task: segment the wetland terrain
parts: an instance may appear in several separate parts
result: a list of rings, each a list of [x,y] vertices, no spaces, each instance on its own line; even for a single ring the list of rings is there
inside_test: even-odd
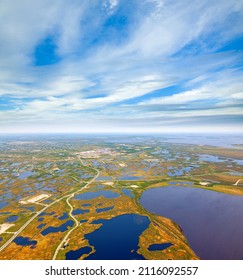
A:
[[[30,260],[39,259],[43,260],[54,259],[66,260],[117,259],[152,259],[156,260],[171,259],[243,259],[243,248],[241,240],[243,235],[243,136],[227,135],[188,135],[184,137],[175,135],[157,136],[95,135],[25,135],[5,136],[1,135],[0,142],[0,260],[23,259]]]

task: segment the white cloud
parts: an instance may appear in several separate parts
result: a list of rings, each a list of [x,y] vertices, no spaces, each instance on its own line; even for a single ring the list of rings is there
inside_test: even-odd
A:
[[[231,1],[224,0],[219,3],[207,0],[201,1],[191,1],[164,1],[163,7],[155,18],[153,14],[145,20],[143,22],[136,31],[133,38],[127,47],[126,51],[135,52],[139,52],[145,56],[159,56],[157,55],[167,56],[175,53],[194,40],[199,39],[199,36],[206,36],[213,32],[216,37],[217,31],[221,36],[216,40],[224,40],[226,35],[228,40],[231,29],[231,27],[224,23],[234,13],[238,13],[237,22],[239,26],[235,32],[234,36],[237,34],[242,34],[243,30],[242,23],[243,23],[242,16],[240,19],[240,14],[243,15],[243,2],[235,0]],[[223,31],[222,30],[222,25],[224,26]]]
[[[78,123],[79,119],[97,119],[111,118],[128,120],[137,119],[146,119],[170,117],[172,122],[177,121],[182,116],[181,107],[185,107],[184,116],[239,115],[242,97],[242,71],[236,66],[241,60],[241,54],[236,52],[220,53],[211,53],[225,42],[243,33],[243,0],[221,1],[197,0],[169,1],[151,0],[141,1],[141,8],[126,16],[134,21],[118,41],[112,39],[121,34],[115,29],[104,39],[102,29],[110,15],[114,15],[120,6],[126,2],[115,0],[94,1],[36,0],[11,1],[3,0],[1,3],[0,18],[0,97],[19,99],[13,101],[11,109],[0,112],[1,125],[19,122],[25,123],[32,122],[37,124],[58,118],[60,122]],[[37,67],[33,66],[35,47],[49,35],[53,36],[61,61],[55,65]],[[185,91],[169,96],[148,99],[151,92],[173,85],[182,85],[186,87]],[[130,105],[123,105],[129,100],[145,96],[147,101],[137,101]],[[202,106],[195,110],[189,109],[190,104],[202,102]],[[185,52],[180,51],[189,44],[196,50]],[[233,68],[232,72],[224,76],[224,68]],[[162,111],[167,106],[174,106],[170,112]],[[212,102],[207,109],[203,108],[205,102]],[[161,112],[154,107],[161,105]]]
[[[242,95],[239,91],[243,89],[242,77],[225,77],[224,75],[219,79],[209,83],[205,83],[202,87],[174,94],[170,96],[154,98],[150,100],[146,101],[140,103],[140,105],[152,105],[150,104],[171,105],[190,104],[193,102],[212,100],[213,104],[219,102],[226,100],[231,100],[240,99]]]
[[[20,109],[19,114],[22,110],[22,114],[34,114],[38,112],[58,112],[62,111],[65,112],[85,110],[90,109],[94,109],[133,98],[141,96],[149,92],[160,88],[169,85],[167,81],[163,81],[162,77],[155,76],[149,75],[151,76],[145,76],[138,80],[132,80],[125,85],[104,97],[99,98],[83,99],[82,93],[77,95],[76,92],[82,85],[83,81],[75,80],[74,77],[65,77],[63,82],[58,81],[53,84],[55,90],[47,91],[41,96],[50,96],[43,100],[39,100],[37,99],[28,103]],[[72,93],[72,90],[74,94],[69,94],[68,96],[58,97],[60,95],[67,93]],[[58,95],[55,97],[53,96]]]

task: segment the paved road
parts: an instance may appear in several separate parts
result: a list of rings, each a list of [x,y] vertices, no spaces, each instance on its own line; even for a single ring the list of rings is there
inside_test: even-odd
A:
[[[79,221],[72,215],[73,207],[69,201],[74,195],[84,189],[88,188],[89,185],[94,181],[95,181],[100,174],[99,170],[98,170],[94,168],[91,168],[97,172],[96,176],[85,185],[85,186],[69,195],[66,200],[66,201],[70,208],[69,215],[75,222],[75,227],[71,228],[69,232],[68,232],[64,238],[60,243],[57,248],[54,254],[52,259],[55,260],[60,250],[68,239],[68,238],[73,231],[79,226]],[[79,159],[84,166],[86,166],[85,165],[81,159],[79,157]]]
[[[61,200],[70,195],[65,195],[67,196],[64,196],[56,200],[50,204],[46,206],[39,211],[26,222],[12,237],[0,247],[0,252],[6,248],[22,231],[37,217],[43,212],[50,207]]]
[[[99,175],[99,171],[97,169],[93,168],[91,168],[97,172],[97,175],[82,188],[74,192],[70,195],[70,194],[64,196],[54,201],[50,204],[46,206],[39,211],[33,216],[10,238],[0,247],[0,252],[4,250],[22,231],[37,217],[43,212],[56,203],[63,199],[67,198],[67,203],[68,203],[70,207],[72,207],[68,200],[69,199],[83,188],[87,188],[91,182],[92,183]],[[75,220],[76,224],[76,227],[71,230],[73,230],[77,227],[77,223],[75,217],[72,216],[72,214],[70,215],[70,212],[72,212],[72,208],[69,213],[70,216]],[[81,159],[79,158],[78,158],[81,163],[82,163],[84,167],[85,165]],[[70,235],[70,232],[69,233]]]
[[[239,179],[234,185],[236,185],[237,186],[240,181],[243,180],[243,179]]]

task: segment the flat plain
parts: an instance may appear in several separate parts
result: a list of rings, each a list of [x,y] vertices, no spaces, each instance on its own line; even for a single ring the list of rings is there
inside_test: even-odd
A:
[[[243,211],[243,160],[242,137],[236,137],[227,142],[224,136],[207,136],[193,135],[183,138],[172,136],[81,136],[43,135],[41,136],[4,136],[0,140],[0,259],[42,259],[201,259],[243,259],[239,237],[243,235],[242,215]],[[215,251],[210,244],[210,239],[219,236]],[[200,244],[201,236],[209,236],[204,245],[202,250]],[[234,211],[224,212],[226,208]]]

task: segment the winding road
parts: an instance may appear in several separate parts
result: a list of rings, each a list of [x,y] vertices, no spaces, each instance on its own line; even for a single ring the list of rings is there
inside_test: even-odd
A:
[[[70,208],[69,216],[75,221],[76,225],[73,229],[72,227],[71,229],[64,238],[64,239],[59,245],[57,248],[53,257],[53,259],[55,259],[57,254],[61,247],[63,243],[75,228],[77,228],[79,224],[78,220],[72,215],[73,208],[69,201],[70,197],[71,198],[77,193],[86,188],[94,181],[95,181],[100,174],[99,172],[100,171],[95,168],[89,167],[91,169],[95,170],[97,173],[95,177],[93,178],[84,186],[70,194],[63,196],[60,198],[54,201],[50,204],[46,206],[39,211],[26,222],[19,230],[15,232],[13,236],[6,241],[0,248],[0,252],[4,250],[23,230],[36,218],[42,213],[50,207],[56,203],[66,198],[66,201]],[[79,157],[78,156],[79,161],[83,164],[82,165],[87,167]],[[79,181],[80,183],[82,182],[80,181]]]
[[[243,179],[240,179],[234,184],[233,185],[237,186],[239,182],[243,180]]]
[[[97,179],[100,174],[99,170],[95,169],[97,168],[91,168],[97,172],[96,176],[88,182],[85,186],[69,195],[66,200],[66,201],[70,208],[69,215],[75,222],[75,227],[71,228],[69,231],[60,243],[55,252],[53,256],[52,260],[55,260],[59,252],[63,245],[64,244],[67,242],[68,238],[73,231],[80,225],[79,221],[74,217],[72,213],[73,211],[73,207],[69,201],[75,194],[88,187],[91,183]],[[86,166],[80,158],[79,159],[83,165],[84,166]]]

